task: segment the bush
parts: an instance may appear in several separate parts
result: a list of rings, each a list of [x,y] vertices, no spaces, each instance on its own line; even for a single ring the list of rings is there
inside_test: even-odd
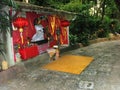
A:
[[[82,43],[84,45],[88,45],[89,44],[89,40],[96,38],[94,35],[97,30],[98,30],[100,22],[98,21],[100,20],[92,16],[86,15],[79,15],[75,20],[71,22],[70,31],[70,35],[73,37],[70,37],[70,41],[72,45],[74,40],[75,45],[77,43]],[[74,37],[75,39],[76,40],[73,39]]]
[[[98,30],[97,36],[99,37],[97,38],[101,38],[108,37],[108,36],[110,32],[110,27],[109,29],[110,25],[110,21],[112,20],[108,17],[103,17],[105,18],[101,21],[100,26]]]

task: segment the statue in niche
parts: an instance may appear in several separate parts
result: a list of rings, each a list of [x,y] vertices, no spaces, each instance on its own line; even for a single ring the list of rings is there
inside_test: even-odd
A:
[[[34,43],[40,44],[45,43],[47,43],[48,40],[44,38],[44,33],[45,35],[44,31],[45,33],[44,28],[41,23],[41,19],[40,18],[36,18],[34,21],[34,25],[36,30],[36,32],[33,36],[31,42]]]

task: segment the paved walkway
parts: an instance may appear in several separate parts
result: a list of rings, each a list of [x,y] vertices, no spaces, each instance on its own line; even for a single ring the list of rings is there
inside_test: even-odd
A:
[[[115,40],[117,41],[109,41],[93,44],[89,46],[66,52],[64,54],[84,55],[94,57],[94,61],[79,75],[70,74],[61,72],[57,72],[45,70],[44,70],[40,67],[49,61],[47,60],[42,62],[39,60],[36,61],[36,63],[28,63],[30,64],[25,63],[26,69],[27,69],[24,73],[20,73],[17,78],[8,81],[8,82],[1,84],[0,85],[0,90],[120,90],[120,40]]]

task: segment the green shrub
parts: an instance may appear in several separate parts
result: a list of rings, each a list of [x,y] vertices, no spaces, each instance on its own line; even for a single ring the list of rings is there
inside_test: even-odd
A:
[[[69,42],[73,43],[73,40],[74,40],[74,43],[82,43],[84,45],[88,45],[89,44],[89,40],[96,38],[94,35],[97,30],[98,30],[100,22],[99,19],[98,19],[95,17],[87,15],[79,15],[75,20],[71,22],[70,30],[70,34],[72,37],[71,36],[70,39],[72,41]],[[72,38],[74,38],[75,36],[75,40],[73,39],[71,39]]]
[[[109,17],[105,16],[103,20],[101,21],[100,26],[98,30],[97,36],[99,37],[97,38],[101,38],[108,37],[108,36],[110,32],[110,28],[109,30],[110,24],[111,19]]]

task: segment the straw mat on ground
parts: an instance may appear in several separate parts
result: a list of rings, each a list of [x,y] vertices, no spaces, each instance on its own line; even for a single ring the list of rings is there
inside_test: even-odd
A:
[[[42,68],[50,70],[59,71],[70,73],[75,74],[80,74],[91,62],[92,60],[93,62],[93,57],[84,56],[72,55],[66,55],[59,58],[59,59],[49,63],[48,64],[43,66]]]

